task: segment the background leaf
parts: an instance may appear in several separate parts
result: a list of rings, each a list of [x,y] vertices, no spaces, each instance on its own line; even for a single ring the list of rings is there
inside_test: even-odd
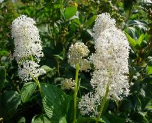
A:
[[[4,84],[6,77],[6,71],[4,66],[0,66],[0,91],[1,91],[4,85]]]
[[[145,109],[146,109],[152,112],[152,100],[150,100],[146,106]]]
[[[87,20],[84,25],[85,28],[89,26],[94,22],[97,17],[97,15],[92,16],[89,20]]]
[[[125,123],[126,120],[120,117],[113,114],[110,114],[108,113],[104,115],[110,122],[111,123]]]
[[[138,45],[142,45],[141,44],[144,38],[144,34],[143,34],[141,35],[140,35],[139,39],[137,41]]]
[[[26,123],[26,120],[23,116],[19,121],[18,123]]]
[[[4,121],[9,119],[15,112],[17,108],[20,103],[20,94],[19,96],[18,92],[14,91],[8,91],[4,92],[1,96],[0,94],[0,117],[3,117],[4,119]]]
[[[64,12],[65,19],[67,20],[74,16],[76,14],[77,10],[77,8],[73,6],[71,7],[67,7]]]
[[[80,117],[79,119],[78,117],[77,123],[84,123],[94,121],[96,121],[96,118],[86,117]],[[107,123],[102,119],[101,120],[100,118],[99,123]]]
[[[152,66],[150,64],[147,68],[147,73],[148,75],[152,74]]]
[[[54,123],[52,122],[44,115],[37,115],[39,116],[34,116],[32,120],[32,123]]]
[[[136,45],[136,42],[133,38],[132,39],[130,35],[126,33],[127,39],[128,37],[129,44],[133,47],[137,46]]]

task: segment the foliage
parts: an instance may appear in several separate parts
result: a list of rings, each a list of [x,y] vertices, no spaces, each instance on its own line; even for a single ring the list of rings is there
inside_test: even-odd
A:
[[[71,108],[73,104],[73,91],[68,90],[64,92],[61,90],[60,81],[64,78],[74,78],[75,74],[75,69],[70,66],[67,61],[67,54],[70,44],[74,43],[78,41],[83,42],[88,46],[91,53],[94,53],[94,42],[92,38],[92,30],[94,22],[98,14],[105,12],[109,12],[113,18],[115,18],[117,22],[117,26],[124,31],[130,44],[129,71],[130,71],[128,76],[130,85],[132,85],[130,89],[130,95],[121,101],[113,100],[109,100],[104,108],[103,114],[99,122],[112,123],[152,123],[152,45],[152,2],[144,2],[140,0],[101,0],[97,1],[89,0],[16,0],[13,2],[10,0],[4,0],[0,5],[0,81],[0,122],[7,123],[71,123],[73,115],[73,108]],[[13,44],[13,40],[11,37],[11,23],[17,16],[24,14],[36,20],[42,42],[44,55],[40,63],[47,73],[39,78],[43,95],[40,94],[35,82],[29,82],[25,83],[20,80],[17,73],[17,64],[13,57],[14,48]],[[81,84],[78,94],[78,101],[82,95],[92,89],[89,83],[91,78],[90,73],[84,72],[80,72],[79,76]],[[97,120],[93,118],[82,117],[78,109],[77,118],[77,123],[84,123],[88,122],[93,123]]]

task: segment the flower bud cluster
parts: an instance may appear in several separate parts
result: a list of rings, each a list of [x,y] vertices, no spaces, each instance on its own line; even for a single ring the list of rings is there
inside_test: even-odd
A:
[[[77,64],[79,64],[81,72],[82,70],[87,71],[88,71],[89,68],[90,70],[90,64],[89,60],[85,59],[85,57],[87,57],[89,53],[88,47],[83,43],[82,42],[78,42],[76,43],[71,45],[69,49],[68,56],[68,62],[71,66],[76,67]]]
[[[65,89],[70,90],[70,89],[74,90],[75,86],[75,82],[76,81],[72,80],[72,78],[68,79],[65,79],[61,81],[61,89],[63,90],[67,90]]]

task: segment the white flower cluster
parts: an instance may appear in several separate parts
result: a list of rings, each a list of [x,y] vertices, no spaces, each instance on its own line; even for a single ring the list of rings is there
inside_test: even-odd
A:
[[[36,78],[41,75],[45,73],[45,70],[41,68],[39,68],[39,65],[33,61],[31,61],[25,60],[27,61],[23,62],[22,66],[19,67],[19,77],[23,80],[25,81],[32,80],[33,77]]]
[[[14,53],[13,55],[17,62],[19,66],[19,77],[24,81],[32,80],[31,79],[29,72],[30,73],[35,77],[37,77],[42,74],[46,72],[45,71],[41,69],[39,69],[39,65],[37,64],[40,60],[40,57],[43,57],[42,46],[41,47],[41,42],[38,29],[37,28],[35,25],[35,21],[31,18],[28,17],[24,15],[22,15],[16,19],[12,22],[12,38],[14,38],[14,44],[15,46]],[[29,61],[30,60],[32,61]]]
[[[125,35],[122,31],[117,29],[115,25],[115,21],[114,19],[110,19],[110,15],[107,13],[106,13],[99,15],[99,16],[96,21],[94,28],[95,33],[94,36],[95,44],[95,48],[96,52],[95,53],[91,55],[90,59],[94,65],[95,66],[95,70],[92,75],[91,84],[95,92],[91,97],[94,97],[94,102],[99,102],[94,105],[94,109],[96,109],[101,102],[101,96],[102,98],[105,94],[108,83],[110,82],[109,89],[108,98],[112,98],[113,97],[116,99],[121,100],[123,96],[127,96],[129,93],[129,86],[128,79],[126,75],[127,74],[129,73],[128,65],[129,49],[129,44],[127,39]],[[81,102],[79,103],[79,107],[83,115],[87,114],[92,112],[91,111],[90,107],[87,103],[91,101],[84,98],[86,98],[87,97],[83,96]],[[96,110],[94,112],[95,116],[96,114]]]
[[[94,40],[98,39],[98,38],[102,32],[106,30],[107,29],[109,29],[115,27],[116,23],[115,25],[115,19],[112,19],[109,13],[105,13],[98,15],[96,20],[95,23],[94,27],[93,28],[93,32],[94,30],[93,36]]]
[[[74,90],[75,86],[75,82],[76,81],[72,80],[72,78],[68,79],[65,79],[61,81],[61,89],[63,90],[67,90],[65,89],[70,90],[70,89]]]
[[[84,71],[88,71],[89,68],[90,70],[90,61],[89,61],[83,57],[87,57],[89,53],[88,47],[83,43],[82,42],[78,42],[73,45],[74,44],[72,44],[69,49],[68,56],[68,61],[71,66],[76,67],[77,64],[79,64],[81,72],[83,69]]]
[[[26,58],[32,56],[34,56],[39,62],[39,58],[42,57],[43,57],[42,47],[41,46],[41,42],[38,29],[37,28],[34,24],[35,24],[35,21],[31,18],[28,17],[24,15],[23,15],[19,17],[12,22],[12,37],[14,38],[14,42],[15,48],[13,56],[17,61],[18,63],[21,59]]]
[[[88,115],[93,117],[98,114],[98,107],[96,107],[100,104],[99,99],[101,98],[97,98],[100,96],[96,95],[95,95],[91,92],[87,94],[82,96],[81,101],[80,101],[78,106],[80,110],[82,115],[88,114],[90,114]]]

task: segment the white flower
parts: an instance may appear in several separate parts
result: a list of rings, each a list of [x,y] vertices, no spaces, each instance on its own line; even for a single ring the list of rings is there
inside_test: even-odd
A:
[[[98,102],[101,103],[101,102],[100,98],[105,96],[107,86],[109,87],[108,98],[113,98],[120,100],[124,97],[122,96],[127,96],[129,93],[129,88],[128,77],[125,75],[129,73],[128,65],[129,49],[129,44],[127,39],[125,35],[122,31],[118,30],[115,26],[115,20],[110,18],[110,14],[104,13],[106,14],[101,14],[98,18],[95,24],[94,29],[95,35],[94,33],[95,45],[95,53],[91,55],[90,60],[94,65],[95,69],[95,70],[92,75],[91,84],[94,90],[94,92],[90,98],[90,100],[88,99],[88,94],[84,96],[83,97],[87,98],[86,101],[85,102],[83,98],[79,104],[81,106],[80,109],[83,115],[89,113],[90,113],[91,109],[89,104],[91,99],[92,100],[94,100],[94,102]],[[99,105],[100,104],[96,103],[93,107],[96,109]],[[81,105],[83,105],[85,106],[87,110],[84,110],[83,106]],[[97,114],[95,109],[94,114],[94,115],[98,115]],[[96,98],[92,99],[92,97]]]
[[[95,91],[96,96],[97,95],[101,95],[99,96],[102,97],[105,95],[107,84],[108,86],[108,82],[110,82],[109,89],[108,98],[113,98],[113,97],[117,99],[117,100],[121,100],[123,96],[127,96],[129,93],[129,85],[127,80],[128,80],[127,76],[124,75],[118,72],[117,74],[111,74],[107,69],[105,70],[95,70],[92,77],[91,81],[91,85],[92,85]]]
[[[151,4],[152,2],[151,0],[143,0],[143,3],[147,3]]]
[[[88,72],[91,67],[90,65],[90,61],[86,59],[82,59],[79,65],[80,65],[80,71],[84,71]]]
[[[95,41],[95,45],[96,53],[93,54],[90,58],[90,60],[94,63],[95,69],[100,69],[111,68],[113,70],[117,71],[117,69],[119,70],[123,70],[124,72],[128,72],[128,66],[129,48],[129,44],[127,39],[125,35],[123,32],[115,28],[111,29],[108,29],[101,33],[99,38]],[[122,68],[123,67],[125,68]]]
[[[42,49],[41,42],[38,29],[37,28],[35,25],[35,21],[31,18],[28,17],[24,15],[23,15],[19,17],[12,22],[12,36],[14,39],[14,44],[15,46],[14,53],[13,55],[17,62],[19,67],[19,71],[18,72],[20,79],[22,79],[24,81],[32,80],[33,78],[37,78],[41,75],[45,73],[46,73],[44,69],[39,68],[39,65],[36,63],[40,61],[40,57],[44,56],[43,55]]]
[[[63,90],[67,90],[65,89],[69,90],[71,89],[74,90],[75,86],[75,82],[76,81],[72,80],[72,78],[68,79],[64,79],[62,82],[61,80],[61,89]]]
[[[110,81],[109,92],[109,97],[115,96],[117,99],[121,99],[121,95],[123,95],[123,94],[127,96],[129,89],[128,90],[129,86],[127,76],[124,75],[127,74],[128,74],[129,70],[128,71],[128,66],[129,48],[129,44],[127,39],[125,35],[123,32],[115,28],[111,28],[106,30],[100,34],[99,38],[95,41],[95,45],[96,53],[92,54],[92,55],[90,58],[90,59],[93,63],[95,67],[95,72],[94,70],[93,76],[91,80],[91,84],[94,89],[102,96],[104,96],[106,88],[108,81]]]
[[[0,4],[1,3],[5,0],[0,0]]]
[[[81,101],[80,101],[78,106],[82,115],[87,115],[88,113],[88,115],[93,117],[94,116],[98,114],[98,110],[96,109],[99,107],[96,107],[100,104],[99,103],[100,98],[95,95],[94,94],[90,92],[91,93],[85,94],[87,95],[82,96]]]
[[[24,62],[23,62],[22,66],[19,67],[19,71],[18,72],[20,79],[22,79],[24,81],[32,80],[34,78],[32,77],[37,78],[41,75],[45,74],[47,72],[43,69],[38,67],[40,66],[39,65],[33,61],[28,61],[28,60]]]
[[[74,44],[72,44],[69,49],[68,56],[68,61],[71,66],[76,67],[77,64],[79,64],[80,68],[80,70],[88,71],[89,68],[90,70],[90,62],[86,59],[83,57],[87,57],[89,53],[88,47],[81,42],[78,42],[73,45]]]
[[[111,19],[110,14],[108,13],[102,13],[104,14],[99,14],[97,17],[97,18],[95,22],[95,26],[94,24],[93,31],[94,31],[93,36],[94,40],[98,39],[98,37],[99,37],[101,32],[106,31],[104,30],[109,29],[115,27],[115,19]]]
[[[28,17],[24,15],[23,15],[19,17],[12,22],[12,37],[14,38],[14,42],[15,48],[13,56],[14,56],[18,63],[21,59],[25,58],[23,59],[33,56],[31,57],[35,57],[38,61],[40,60],[39,58],[43,56],[42,48],[41,46],[41,42],[38,29],[37,28],[35,25],[35,21],[31,18]]]

